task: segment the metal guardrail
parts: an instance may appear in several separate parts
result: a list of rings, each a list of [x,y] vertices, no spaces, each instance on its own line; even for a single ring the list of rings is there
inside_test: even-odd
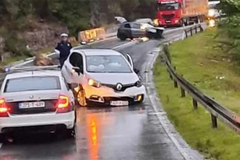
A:
[[[223,106],[215,101],[215,100],[206,95],[197,88],[192,84],[177,73],[176,68],[177,67],[172,66],[171,61],[171,57],[168,49],[168,45],[165,45],[163,49],[165,53],[162,57],[167,67],[168,72],[170,77],[173,81],[174,83],[174,87],[176,88],[180,87],[181,93],[181,97],[185,97],[186,95],[186,91],[192,98],[193,109],[197,109],[198,107],[198,103],[202,105],[205,109],[209,111],[211,115],[212,127],[213,128],[217,128],[218,126],[217,119],[221,120],[224,123],[239,134],[240,134],[240,116],[237,115],[233,112]],[[186,37],[188,37],[190,32],[190,35],[193,35],[194,31],[196,34],[198,30],[203,31],[203,29],[200,24],[200,26],[195,26],[191,28],[185,30]]]

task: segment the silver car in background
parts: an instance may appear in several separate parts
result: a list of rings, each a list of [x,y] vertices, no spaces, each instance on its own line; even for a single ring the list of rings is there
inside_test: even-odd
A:
[[[161,38],[163,33],[164,29],[163,27],[155,27],[151,19],[146,18],[144,19],[138,19],[133,22],[130,22],[124,21],[121,23],[117,33],[117,37],[121,40],[125,40],[128,38],[132,39],[134,38],[138,38],[147,37],[151,39],[157,39]]]

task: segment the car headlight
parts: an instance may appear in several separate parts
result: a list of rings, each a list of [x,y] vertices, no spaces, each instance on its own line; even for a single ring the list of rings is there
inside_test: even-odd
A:
[[[101,83],[95,80],[91,79],[88,80],[88,85],[98,88],[101,87]]]
[[[135,86],[140,87],[142,86],[142,84],[140,80],[136,82],[135,85]]]

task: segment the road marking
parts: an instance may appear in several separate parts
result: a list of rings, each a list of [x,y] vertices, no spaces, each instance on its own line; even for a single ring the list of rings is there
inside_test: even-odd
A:
[[[114,50],[119,49],[120,49],[128,47],[134,45],[138,43],[137,41],[130,41],[132,42],[128,42],[114,47],[111,49],[116,49]]]

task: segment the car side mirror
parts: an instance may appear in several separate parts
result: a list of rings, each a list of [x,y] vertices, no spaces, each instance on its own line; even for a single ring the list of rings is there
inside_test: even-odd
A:
[[[83,73],[83,69],[79,67],[73,67],[72,69],[77,73],[78,73],[79,76],[81,72],[82,75]]]
[[[141,73],[140,72],[138,69],[134,68],[134,72],[137,74]]]

